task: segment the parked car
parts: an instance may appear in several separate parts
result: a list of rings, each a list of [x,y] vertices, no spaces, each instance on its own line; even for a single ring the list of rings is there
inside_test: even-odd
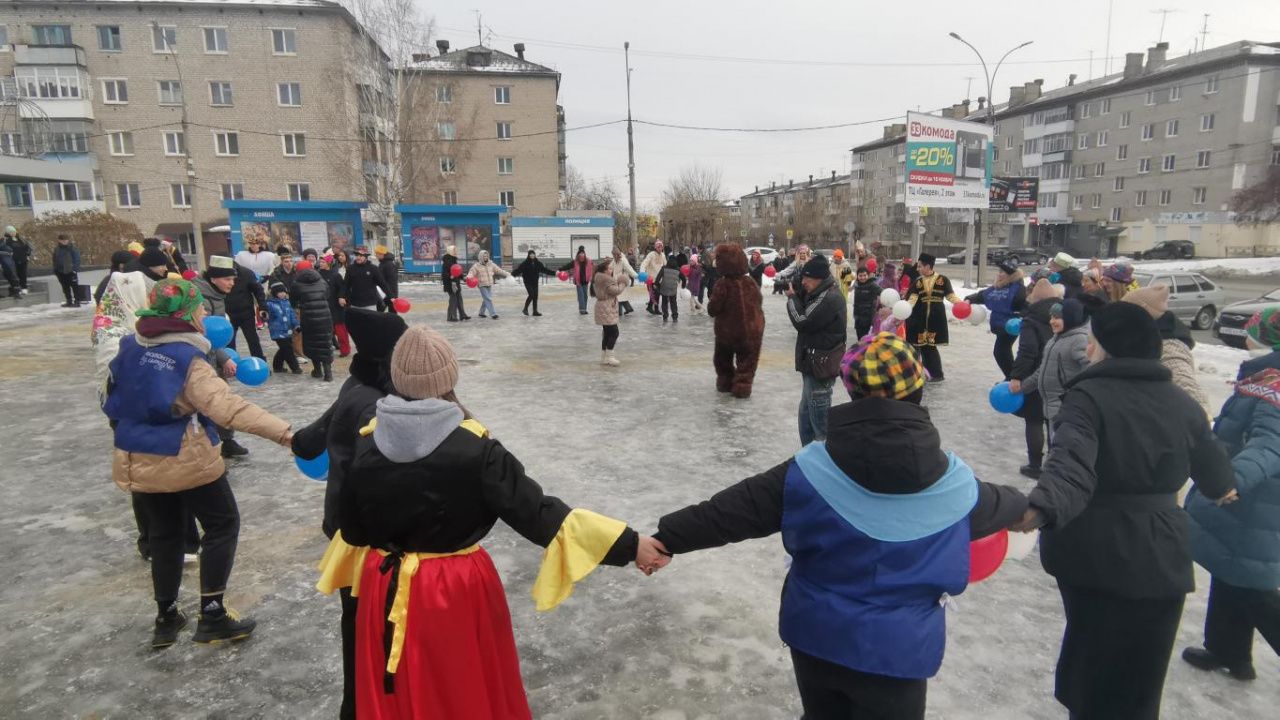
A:
[[[749,258],[752,251],[759,251],[763,262],[767,264],[772,263],[778,256],[778,252],[773,248],[762,246],[752,246],[744,248],[744,249]]]
[[[1220,339],[1226,345],[1238,348],[1245,348],[1245,335],[1243,327],[1252,315],[1267,307],[1280,305],[1280,288],[1277,288],[1256,299],[1233,303],[1224,307],[1213,325],[1214,335]]]
[[[1053,253],[1043,248],[1024,246],[1022,247],[994,248],[988,249],[988,263],[993,264],[998,264],[1008,258],[1013,259],[1016,264],[1022,266],[1046,264]]]
[[[1166,240],[1158,243],[1148,250],[1135,253],[1135,258],[1141,260],[1170,259],[1189,259],[1195,257],[1195,246],[1190,240]]]
[[[1134,278],[1140,286],[1163,284],[1169,287],[1169,308],[1177,317],[1190,325],[1193,329],[1208,330],[1213,326],[1218,310],[1225,304],[1225,293],[1211,281],[1199,273],[1179,272],[1152,273],[1146,272],[1134,272]]]
[[[960,265],[965,263],[966,250],[962,250],[961,251],[951,254],[946,257],[947,263],[951,265]],[[969,257],[971,265],[977,265],[978,252],[976,248]],[[988,251],[988,256],[990,256],[990,251]]]

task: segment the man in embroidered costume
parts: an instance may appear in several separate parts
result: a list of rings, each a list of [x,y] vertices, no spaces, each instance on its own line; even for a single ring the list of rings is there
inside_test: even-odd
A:
[[[502,584],[487,553],[479,545],[499,518],[531,541],[548,548],[532,593],[539,611],[554,608],[600,563],[621,566],[633,561],[647,573],[662,563],[656,544],[618,521],[581,509],[572,509],[543,491],[514,457],[459,405],[453,390],[460,370],[452,347],[444,337],[425,326],[413,326],[402,335],[391,356],[391,379],[396,393],[376,402],[376,415],[363,429],[339,495],[338,530],[322,563],[321,591],[347,586],[358,600],[356,631],[356,716],[374,720],[429,717],[483,719],[530,718]]]
[[[792,561],[781,599],[780,636],[790,648],[805,718],[866,717],[909,720],[924,718],[927,680],[941,667],[945,642],[944,601],[964,591],[969,575],[969,541],[992,534],[1020,520],[1027,500],[1013,488],[981,482],[958,456],[941,449],[939,435],[921,401],[925,378],[916,350],[891,333],[882,333],[851,349],[843,358],[841,376],[854,402],[831,409],[826,440],[810,444],[786,462],[719,492],[708,500],[662,517],[655,538],[674,555],[779,533]]]
[[[955,294],[950,279],[934,270],[936,258],[928,253],[922,253],[919,257],[917,267],[920,275],[911,282],[907,300],[912,306],[912,313],[906,322],[907,339],[919,352],[924,366],[928,371],[930,383],[944,380],[943,368],[938,346],[947,345],[949,340],[948,319],[943,299],[953,303],[960,302],[961,298]]]

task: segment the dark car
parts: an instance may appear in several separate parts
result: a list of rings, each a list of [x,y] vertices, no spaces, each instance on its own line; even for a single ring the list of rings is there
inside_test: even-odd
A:
[[[1166,240],[1158,243],[1151,249],[1135,253],[1135,259],[1145,260],[1166,259],[1189,259],[1195,257],[1195,246],[1190,240]]]
[[[1020,266],[1037,265],[1042,265],[1047,263],[1052,254],[1045,249],[1036,247],[1025,246],[1021,247],[995,248],[988,250],[988,262],[992,264],[998,264],[1007,258],[1012,259]]]
[[[1256,299],[1243,301],[1231,304],[1223,308],[1213,325],[1214,335],[1220,339],[1225,345],[1244,349],[1246,334],[1243,328],[1252,315],[1270,306],[1280,305],[1280,287]]]
[[[961,251],[948,255],[946,259],[949,265],[957,265],[964,264],[967,251],[962,249]],[[975,249],[969,257],[970,263],[977,266],[978,251]],[[988,251],[988,256],[990,256],[990,251]]]

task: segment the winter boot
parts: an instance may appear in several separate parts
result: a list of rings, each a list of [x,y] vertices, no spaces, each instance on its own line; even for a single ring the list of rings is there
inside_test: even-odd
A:
[[[324,381],[329,382],[333,382],[332,367],[332,363],[323,363],[323,377]]]
[[[223,458],[231,458],[242,457],[248,455],[249,451],[232,438],[227,438],[221,444],[221,454]]]
[[[1243,681],[1252,681],[1257,679],[1256,671],[1252,663],[1247,661],[1241,663],[1229,664],[1221,660],[1205,648],[1185,648],[1182,654],[1183,660],[1195,667],[1202,670],[1211,671],[1225,669],[1228,674],[1235,679]]]
[[[221,608],[216,612],[201,612],[196,631],[193,636],[193,640],[198,643],[213,644],[241,640],[250,637],[256,626],[256,622],[251,619],[241,619],[231,608]]]
[[[317,379],[322,378],[322,363],[318,362],[314,364],[313,369],[311,373],[311,377]]]
[[[615,367],[621,365],[620,361],[615,357],[614,351],[610,350],[605,352],[605,358],[604,363],[609,366],[613,366]]]
[[[1041,467],[1037,465],[1032,465],[1028,464],[1020,467],[1019,472],[1024,476],[1032,479],[1036,479],[1040,478],[1042,471]]]
[[[174,644],[180,631],[187,625],[188,619],[180,610],[173,608],[171,612],[163,613],[156,617],[151,646],[154,650],[166,648]]]
[[[602,350],[600,361],[600,365],[608,365],[608,351]]]

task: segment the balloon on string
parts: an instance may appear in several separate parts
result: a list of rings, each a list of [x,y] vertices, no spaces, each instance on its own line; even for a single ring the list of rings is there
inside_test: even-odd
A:
[[[562,282],[567,281],[570,277],[568,271],[561,270],[556,273],[556,277]],[[644,275],[642,272],[641,274],[642,278]]]
[[[970,542],[970,562],[969,583],[977,583],[993,575],[1004,560],[1008,550],[1008,531],[1003,529],[994,534]]]
[[[971,324],[978,325],[982,323],[987,317],[987,311],[985,307],[981,305],[973,305],[971,308],[971,313],[968,319]]]
[[[1010,385],[1007,381],[996,384],[989,392],[989,402],[994,410],[1001,413],[1009,414],[1016,412],[1023,406],[1025,398],[1022,394],[1012,392]]]
[[[317,457],[310,459],[306,459],[295,456],[295,464],[302,473],[308,478],[319,481],[323,481],[327,480],[329,469],[329,456],[326,449]]]
[[[908,301],[904,300],[899,300],[893,304],[891,310],[893,317],[899,320],[906,320],[912,315],[912,307]]]
[[[891,307],[895,305],[902,298],[897,290],[888,287],[887,289],[883,290],[879,298],[882,306]]]
[[[766,277],[773,278],[777,273],[776,268],[771,265],[765,267],[763,272]]]
[[[691,271],[690,265],[686,264],[680,267],[680,272],[683,276],[688,277]]]
[[[1022,322],[1021,318],[1015,317],[1009,319],[1005,324],[1005,329],[1007,333],[1013,336],[1018,336],[1020,332]]]
[[[228,319],[220,315],[210,315],[203,318],[204,333],[214,350],[221,349],[230,343],[234,334],[234,330]]]
[[[692,293],[687,288],[683,288],[679,290],[679,296],[681,300],[687,301],[692,297]]]
[[[463,270],[461,266],[456,264],[451,267],[450,274],[452,278],[458,278],[463,274]]]
[[[477,278],[473,277],[470,277],[465,280],[467,287],[474,289],[478,286],[479,282]]]
[[[1039,531],[1037,530],[1029,533],[1013,532],[1008,533],[1008,547],[1006,555],[1006,560],[1021,560],[1029,555],[1036,547],[1039,537]]]
[[[411,309],[411,305],[410,301],[404,298],[395,298],[392,302],[393,307],[397,313],[407,313]]]
[[[960,301],[952,305],[952,313],[955,318],[962,320],[968,318],[972,312],[972,305],[966,301]]]
[[[236,374],[236,379],[248,386],[259,386],[267,380],[270,374],[270,370],[265,360],[254,356],[250,356],[241,360],[237,365]]]

